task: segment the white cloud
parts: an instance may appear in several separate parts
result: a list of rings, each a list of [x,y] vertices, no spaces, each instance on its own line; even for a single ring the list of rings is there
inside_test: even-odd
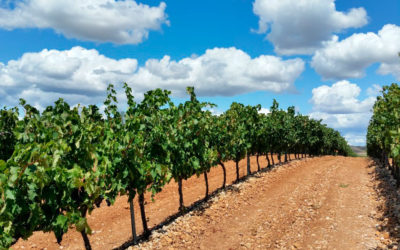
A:
[[[324,123],[333,128],[338,130],[345,135],[346,140],[352,145],[365,145],[365,141],[366,131],[372,114],[371,110],[376,99],[376,91],[381,87],[378,85],[372,85],[367,91],[368,97],[363,100],[359,98],[361,91],[360,87],[356,84],[345,81],[340,81],[330,86],[323,85],[312,90],[313,95],[310,101],[313,105],[313,111],[308,115],[315,119],[322,119]]]
[[[336,10],[335,0],[255,0],[253,7],[253,11],[259,18],[259,33],[265,33],[270,31],[266,38],[275,45],[275,51],[280,54],[312,54],[314,51],[333,39],[333,33],[342,31],[348,28],[357,28],[367,24],[367,15],[365,9],[361,8],[354,8],[345,13]]]
[[[68,102],[72,106],[79,104],[87,105],[90,104],[100,103],[104,101],[104,98],[101,96],[89,96],[84,94],[74,93],[61,93],[48,91],[44,91],[37,88],[34,87],[22,90],[18,95],[18,98],[22,98],[28,101],[29,104],[35,107],[40,110],[44,110],[46,106],[51,105],[59,98],[62,98]],[[15,97],[15,101],[17,100]]]
[[[367,93],[369,96],[376,97],[381,94],[382,88],[381,86],[377,84],[373,84],[372,86],[367,88]]]
[[[122,82],[127,82],[133,89],[135,95],[140,98],[146,90],[157,88],[163,88],[171,90],[176,97],[185,95],[186,86],[195,86],[197,94],[201,96],[213,96],[217,95],[228,96],[260,90],[278,92],[290,91],[294,89],[294,82],[304,69],[304,62],[300,59],[283,60],[278,57],[263,55],[256,58],[252,58],[244,52],[235,48],[218,48],[207,50],[203,55],[185,58],[179,61],[172,61],[169,56],[165,56],[161,59],[148,59],[144,66],[138,67],[138,60],[130,58],[117,60],[99,54],[95,49],[89,50],[80,47],[75,47],[69,50],[62,51],[46,49],[36,53],[26,53],[17,60],[12,60],[5,64],[0,63],[0,105],[16,105],[19,97],[24,97],[29,102],[39,107],[43,107],[54,102],[58,97],[62,97],[73,105],[77,103],[88,104],[93,104],[101,103],[105,97],[107,84],[112,83],[120,87]],[[122,90],[119,97],[123,96]]]
[[[48,91],[62,93],[79,93],[92,95],[102,93],[109,82],[119,82],[123,81],[137,69],[137,59],[125,59],[117,60],[106,57],[100,54],[95,49],[89,50],[79,47],[75,47],[71,49],[63,51],[45,49],[37,53],[25,53],[20,59],[8,61],[8,64],[0,68],[0,79],[5,80],[0,82],[0,86],[4,86],[24,88],[35,87],[44,91]]]
[[[321,119],[323,123],[329,125],[327,126],[337,130],[343,135],[350,145],[354,145],[365,146],[366,142],[366,133],[367,129],[372,113],[368,112],[363,113],[343,114],[332,114],[321,112],[313,112],[308,115],[312,118],[317,120]]]
[[[355,146],[365,146],[366,144],[366,135],[364,134],[350,133],[348,133],[344,135],[344,137],[350,145]]]
[[[356,84],[348,82],[350,81],[343,80],[336,83],[331,86],[324,85],[313,89],[312,92],[313,96],[312,97],[311,102],[314,106],[314,110],[332,114],[364,113],[369,111],[375,102],[375,98],[372,96],[362,101],[357,99],[361,91],[360,87]]]
[[[400,59],[396,62],[395,60],[392,64],[391,62],[387,63],[382,62],[378,70],[378,73],[384,75],[392,74],[393,75],[397,78],[396,79],[400,81]],[[398,58],[400,58],[399,56]]]
[[[215,107],[211,108],[205,108],[204,110],[210,111],[212,115],[217,116],[219,116],[223,114],[223,111],[222,111]]]
[[[216,48],[207,50],[203,55],[196,57],[190,57],[177,61],[172,61],[168,55],[159,60],[153,59],[147,61],[144,67],[141,67],[135,75],[129,80],[133,85],[154,86],[171,89],[178,95],[183,95],[184,86],[190,85],[194,85],[199,95],[216,96],[216,95],[231,96],[237,94],[260,90],[276,92],[280,92],[289,91],[294,89],[294,82],[304,70],[304,62],[300,59],[283,60],[279,57],[264,55],[255,58],[251,58],[248,54],[241,50],[232,47],[230,48]]]
[[[81,47],[75,47],[71,49],[63,51],[45,49],[37,53],[25,53],[22,57],[17,60],[11,60],[7,64],[0,67],[0,87],[5,90],[4,98],[0,98],[6,105],[15,105],[20,97],[28,99],[27,101],[39,107],[43,107],[52,103],[60,97],[64,98],[73,104],[80,103],[88,104],[102,102],[104,98],[106,88],[109,83],[119,83],[123,82],[137,70],[137,59],[123,59],[117,60],[106,57],[100,54],[95,50],[88,50]]]
[[[322,119],[324,124],[325,123],[330,127],[334,128],[335,129],[347,129],[362,130],[367,128],[370,118],[372,114],[368,112],[363,113],[343,114],[333,114],[321,112],[312,112],[311,114],[310,112],[310,117],[316,119]]]
[[[17,28],[51,28],[69,38],[75,38],[83,40],[102,42],[111,42],[119,44],[136,44],[141,42],[147,38],[150,30],[159,30],[162,24],[168,24],[167,16],[165,13],[166,4],[162,1],[159,6],[151,7],[149,5],[138,3],[133,0],[118,1],[114,0],[71,0],[67,1],[51,0],[25,0],[17,2],[13,8],[0,8],[0,27],[4,29],[11,30]]]
[[[258,113],[263,114],[269,114],[270,112],[270,110],[266,108],[261,108]]]
[[[387,24],[376,34],[372,32],[364,33],[357,33],[341,41],[336,40],[328,44],[323,48],[317,51],[312,59],[311,66],[325,79],[362,78],[365,74],[365,69],[375,63],[380,63],[378,73],[383,74],[392,74],[400,80],[400,59],[398,55],[400,49],[400,27],[392,24]]]

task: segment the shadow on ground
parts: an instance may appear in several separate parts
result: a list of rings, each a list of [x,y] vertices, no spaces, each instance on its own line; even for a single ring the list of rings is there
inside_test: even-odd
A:
[[[377,227],[377,231],[384,233],[389,231],[389,239],[383,239],[389,249],[391,249],[399,246],[400,238],[400,196],[398,193],[399,189],[395,179],[391,174],[390,170],[382,166],[379,161],[375,160],[368,166],[370,167],[375,166],[375,170],[372,174],[377,182],[374,187],[378,195],[378,197],[382,202],[378,209],[382,212],[382,216],[378,218],[381,223]]]
[[[178,218],[187,214],[193,211],[200,214],[204,212],[204,210],[211,206],[213,202],[212,198],[216,197],[219,193],[223,191],[232,192],[240,192],[239,188],[235,186],[235,184],[244,182],[250,178],[260,178],[259,173],[268,172],[280,166],[285,165],[295,160],[307,159],[305,157],[300,159],[294,159],[284,162],[280,164],[279,163],[261,169],[260,171],[254,172],[249,175],[242,177],[237,181],[229,185],[224,188],[219,188],[213,192],[206,198],[204,198],[195,202],[190,206],[185,208],[185,212],[178,212],[168,217],[164,221],[150,229],[149,234],[142,234],[137,237],[137,242],[135,243],[132,239],[127,241],[118,247],[117,247],[112,250],[121,250],[126,249],[131,246],[135,245],[141,242],[148,240],[152,232],[162,229],[163,227],[171,224]]]

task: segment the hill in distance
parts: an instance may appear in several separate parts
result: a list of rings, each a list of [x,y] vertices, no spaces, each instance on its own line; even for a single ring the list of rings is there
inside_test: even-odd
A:
[[[355,153],[359,156],[367,156],[366,147],[367,146],[351,146],[351,147],[354,152]]]

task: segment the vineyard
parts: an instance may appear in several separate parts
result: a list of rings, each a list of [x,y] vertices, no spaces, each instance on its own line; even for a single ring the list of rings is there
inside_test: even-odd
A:
[[[382,165],[389,168],[397,180],[400,181],[400,105],[400,86],[394,83],[389,86],[384,86],[382,92],[382,96],[379,96],[373,107],[373,114],[368,128],[367,141],[367,148],[369,156],[379,159]]]
[[[182,214],[185,210],[182,188],[183,181],[195,176],[203,176],[206,188],[205,197],[209,195],[208,174],[213,167],[221,167],[223,175],[221,179],[223,189],[226,185],[226,161],[235,161],[236,180],[239,180],[239,161],[247,158],[247,175],[251,174],[250,157],[255,156],[260,171],[259,157],[264,157],[269,166],[306,156],[335,155],[351,155],[352,151],[340,133],[307,116],[296,114],[294,106],[282,111],[275,99],[268,114],[259,113],[261,106],[247,106],[234,102],[227,111],[220,115],[213,115],[209,110],[215,105],[198,101],[193,87],[186,88],[191,99],[177,106],[170,100],[170,91],[158,89],[148,91],[140,103],[136,102],[129,87],[125,83],[126,112],[119,112],[117,93],[111,84],[108,89],[104,112],[94,105],[72,107],[61,98],[41,112],[21,99],[19,107],[1,109],[0,121],[0,248],[8,248],[21,239],[27,239],[36,231],[53,232],[58,242],[62,241],[63,236],[72,226],[80,233],[86,249],[92,249],[88,236],[92,232],[86,217],[104,201],[111,207],[119,196],[126,196],[130,206],[132,238],[136,240],[136,230],[133,199],[137,196],[145,235],[149,235],[145,207],[145,193],[150,192],[152,200],[172,180],[178,183],[179,210]],[[398,171],[399,153],[398,143],[399,127],[399,113],[394,112],[399,105],[399,87],[393,84],[376,103],[374,109],[379,115],[375,113],[369,129],[368,142],[368,153],[393,159],[393,165]],[[383,120],[392,126],[380,126]]]

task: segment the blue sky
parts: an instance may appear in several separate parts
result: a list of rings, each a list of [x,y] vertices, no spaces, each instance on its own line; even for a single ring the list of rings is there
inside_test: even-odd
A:
[[[111,82],[118,86],[125,81],[130,84],[139,100],[146,90],[159,87],[172,90],[174,101],[183,101],[185,86],[194,85],[201,99],[218,105],[214,112],[223,112],[234,101],[252,105],[259,104],[268,109],[275,97],[283,108],[294,105],[300,113],[321,119],[330,126],[340,131],[352,145],[363,145],[371,108],[381,86],[400,80],[400,59],[397,55],[400,50],[400,2],[395,0],[372,1],[360,0],[267,0],[170,1],[96,0],[81,1],[33,0],[16,1],[0,0],[0,106],[14,106],[20,96],[41,109],[61,96],[73,104],[103,103],[106,85]],[[124,101],[122,94],[119,100]]]

